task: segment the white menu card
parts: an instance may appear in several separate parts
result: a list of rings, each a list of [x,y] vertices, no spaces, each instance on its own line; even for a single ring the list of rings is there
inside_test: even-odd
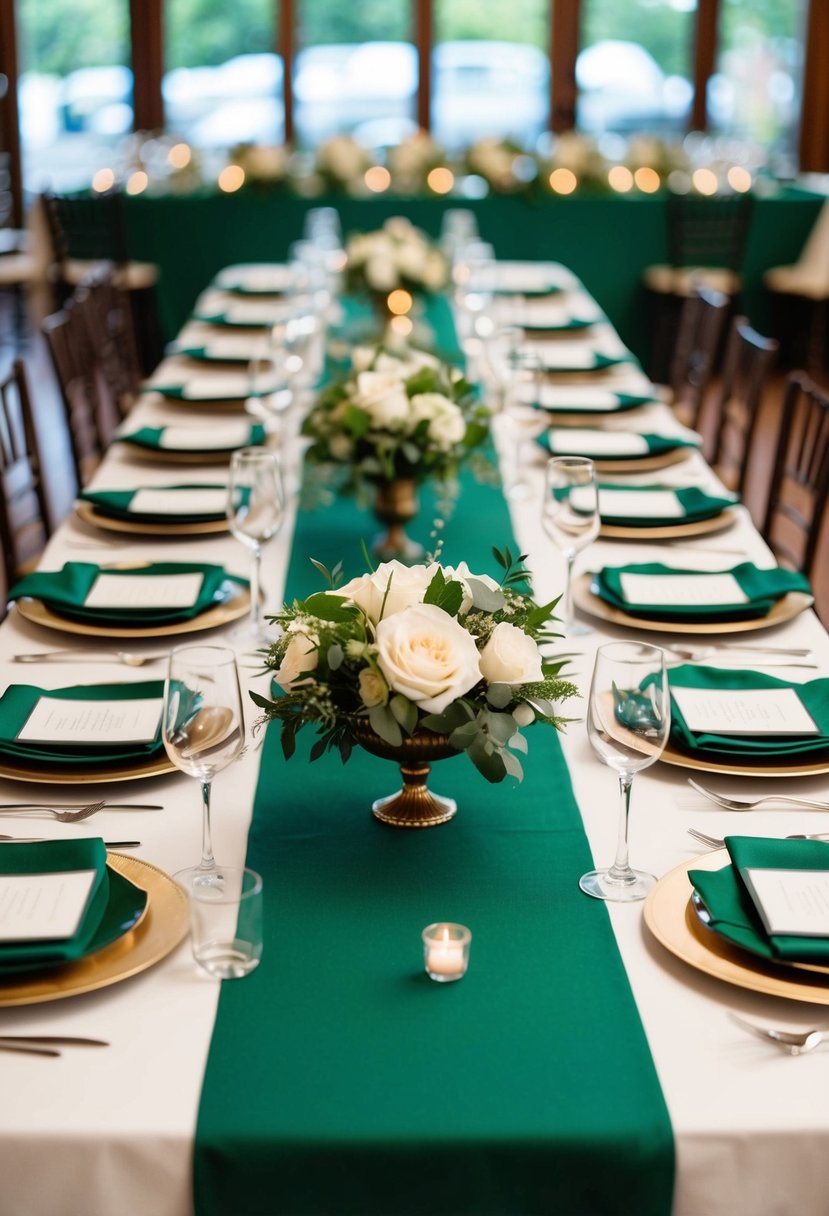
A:
[[[549,437],[549,448],[555,453],[578,454],[604,456],[646,456],[649,452],[647,441],[643,436],[630,432],[603,431],[568,428],[564,431],[553,431]]]
[[[736,605],[748,603],[748,598],[733,575],[727,572],[720,573],[680,574],[645,574],[633,572],[622,572],[619,577],[623,598],[630,603],[664,606],[705,606]]]
[[[197,488],[147,488],[138,489],[129,503],[128,511],[140,514],[177,515],[222,514],[226,510],[228,493],[225,487]]]
[[[821,732],[793,687],[758,689],[703,689],[671,685],[671,694],[679,708],[689,730],[695,733],[710,733],[735,736],[749,736],[816,735]]]
[[[197,601],[204,577],[201,571],[174,574],[150,575],[111,574],[104,572],[98,574],[84,601],[84,607],[98,609],[175,609],[192,607]]]
[[[0,875],[0,941],[4,942],[69,939],[77,932],[89,900],[96,873],[93,869],[63,872],[10,875]]]
[[[192,376],[182,387],[184,398],[192,400],[206,400],[236,398],[244,398],[250,393],[250,378],[244,373],[218,373]]]
[[[647,491],[628,489],[602,488],[599,492],[600,513],[616,517],[622,516],[634,519],[663,518],[681,518],[685,515],[684,508],[673,490]]]
[[[93,700],[67,699],[43,696],[37,702],[16,737],[17,741],[95,746],[126,743],[143,744],[153,742],[157,736],[162,709],[162,697],[116,700]]]
[[[829,937],[829,870],[771,869],[745,866],[740,872],[768,934],[823,937]]]
[[[229,450],[243,446],[250,441],[250,424],[246,422],[235,422],[222,426],[201,427],[191,426],[169,426],[163,429],[159,441],[160,448],[175,450],[211,451]]]

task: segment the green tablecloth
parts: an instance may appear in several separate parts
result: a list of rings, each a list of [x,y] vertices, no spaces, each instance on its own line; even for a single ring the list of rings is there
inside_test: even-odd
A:
[[[265,948],[262,964],[245,982],[223,985],[199,1111],[194,1164],[195,1197],[198,1216],[273,1216],[287,1213],[396,1214],[667,1214],[671,1206],[674,1149],[666,1109],[604,906],[579,894],[576,880],[592,863],[556,733],[532,730],[524,784],[487,785],[463,755],[435,765],[430,785],[459,800],[457,819],[440,828],[413,831],[385,828],[370,818],[370,802],[400,785],[395,766],[357,751],[346,769],[331,755],[309,767],[306,746],[286,764],[273,728],[264,746],[248,858],[265,879]],[[320,585],[308,556],[331,564],[342,557],[348,575],[361,572],[360,539],[370,539],[376,525],[351,504],[339,501],[329,509],[300,516],[288,578],[288,596],[304,596]],[[473,570],[493,572],[490,544],[510,543],[507,513],[500,492],[464,479],[462,496],[446,529],[446,562],[466,559]],[[423,972],[421,929],[436,919],[467,923],[473,935],[470,971],[458,984],[436,985]],[[426,491],[416,536],[427,540],[434,502]]]

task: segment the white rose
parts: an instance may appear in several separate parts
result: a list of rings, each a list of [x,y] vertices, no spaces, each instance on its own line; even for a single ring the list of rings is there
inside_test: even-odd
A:
[[[455,567],[449,566],[442,567],[445,578],[461,583],[464,588],[464,598],[458,611],[462,614],[467,612],[472,608],[473,599],[468,580],[473,579],[483,584],[490,590],[498,593],[501,589],[499,584],[489,576],[476,574],[470,571],[467,562],[463,561]],[[438,565],[434,564],[429,567],[430,575],[433,577]]]
[[[447,267],[443,255],[435,250],[429,250],[426,255],[421,268],[422,281],[425,287],[432,291],[436,291],[443,287],[447,279]]]
[[[274,673],[274,679],[286,693],[311,681],[307,678],[302,680],[298,678],[303,672],[312,672],[317,668],[319,659],[318,648],[318,637],[300,632],[293,624],[288,631],[293,634],[283,654],[280,666]]]
[[[357,577],[337,590],[335,594],[344,596],[356,604],[373,624],[377,624],[382,610],[384,618],[399,613],[407,607],[421,603],[434,572],[434,567],[415,566],[409,567],[396,560],[379,564],[374,572]]]
[[[340,462],[344,462],[349,460],[352,454],[352,445],[350,439],[345,434],[335,434],[330,437],[329,442],[329,450],[333,459]]]
[[[500,622],[495,627],[480,656],[480,670],[488,683],[503,683],[513,685],[543,681],[540,653],[536,641],[518,627],[507,622]]]
[[[479,657],[474,638],[454,618],[433,604],[416,604],[379,622],[377,629],[378,663],[391,689],[408,698],[426,712],[440,713],[453,701],[468,692],[480,679]]]
[[[369,708],[385,704],[388,698],[388,689],[382,676],[372,668],[368,667],[362,669],[359,674],[359,686],[360,696],[365,706]]]
[[[411,240],[415,235],[417,230],[408,218],[403,216],[391,217],[385,221],[383,227],[386,233],[390,236],[398,240]]]
[[[394,260],[384,252],[372,253],[366,260],[365,269],[366,280],[370,288],[376,291],[383,292],[391,291],[398,286],[398,275]]]
[[[409,399],[406,393],[405,384],[398,374],[387,372],[364,371],[358,374],[356,384],[355,404],[366,411],[375,427],[401,431],[408,423],[410,411]]]
[[[466,429],[465,421],[459,407],[442,394],[436,393],[415,394],[410,401],[412,428],[425,419],[429,421],[428,436],[436,448],[442,451],[448,451],[463,439]]]

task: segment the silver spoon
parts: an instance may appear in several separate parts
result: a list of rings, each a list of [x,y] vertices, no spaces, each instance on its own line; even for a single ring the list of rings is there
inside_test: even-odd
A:
[[[760,1038],[773,1043],[789,1054],[794,1056],[811,1052],[821,1044],[827,1036],[828,1031],[817,1028],[802,1032],[788,1031],[772,1027],[763,1027],[745,1020],[731,1011],[730,1017],[738,1025]]]

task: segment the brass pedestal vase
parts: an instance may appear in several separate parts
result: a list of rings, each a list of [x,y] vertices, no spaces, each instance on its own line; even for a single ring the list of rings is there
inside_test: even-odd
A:
[[[374,509],[377,518],[387,526],[387,531],[378,535],[372,545],[372,553],[383,561],[395,559],[413,562],[419,560],[423,553],[423,546],[412,540],[406,534],[405,525],[415,518],[419,509],[416,484],[413,479],[400,478],[389,482],[382,482],[377,485]]]
[[[448,737],[428,732],[406,738],[397,746],[387,743],[374,732],[369,725],[360,723],[354,729],[355,740],[367,751],[381,758],[393,760],[399,765],[403,783],[400,791],[373,801],[372,814],[380,821],[395,827],[410,828],[426,828],[446,823],[456,814],[457,805],[454,800],[434,793],[427,788],[427,781],[433,761],[457,755],[457,750],[448,743]]]

